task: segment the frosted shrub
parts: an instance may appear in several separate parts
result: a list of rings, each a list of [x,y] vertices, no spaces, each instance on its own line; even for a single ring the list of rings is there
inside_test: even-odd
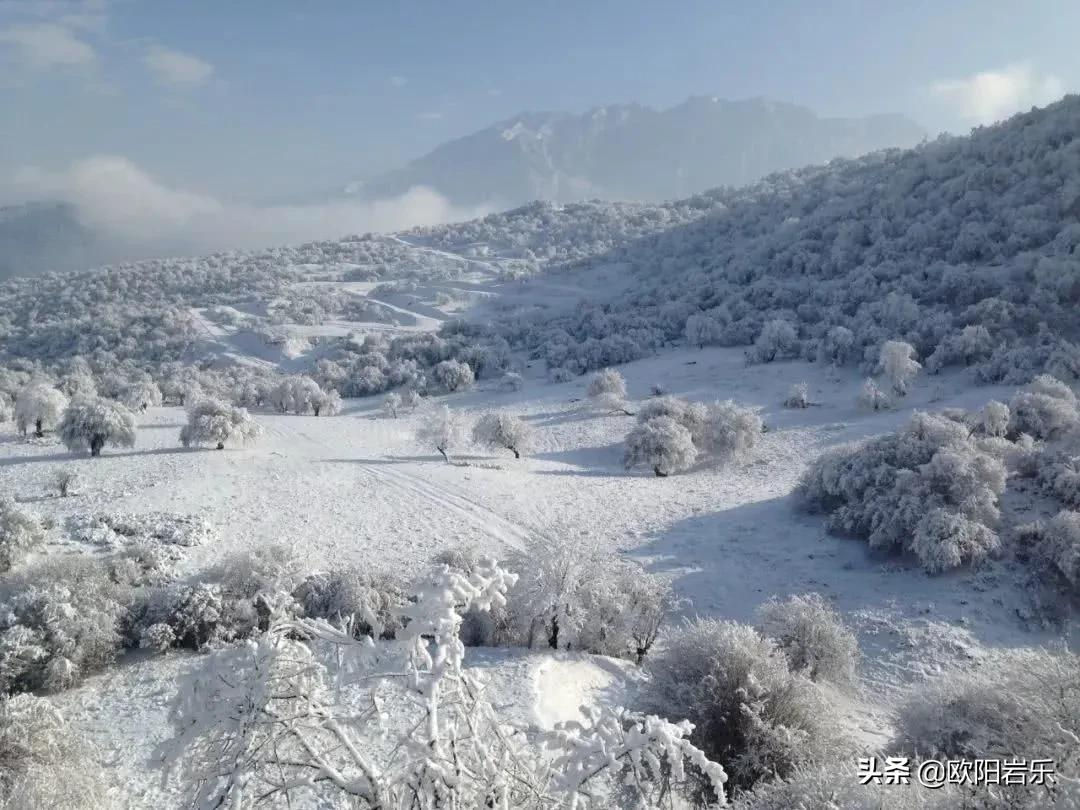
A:
[[[990,437],[1002,437],[1007,436],[1010,419],[1010,411],[1007,405],[991,399],[980,411],[976,429],[983,435]]]
[[[416,440],[425,446],[435,448],[449,463],[449,454],[464,444],[467,428],[466,421],[460,413],[453,411],[444,403],[430,409],[422,414],[420,423],[416,432]]]
[[[500,378],[498,387],[500,391],[507,392],[516,392],[521,390],[524,385],[524,380],[521,375],[515,372],[507,372]]]
[[[162,654],[178,643],[174,628],[167,623],[161,622],[144,627],[138,636],[138,647]]]
[[[294,589],[293,596],[308,617],[326,620],[338,627],[349,628],[356,638],[367,635],[377,639],[392,639],[401,628],[400,619],[402,610],[406,604],[406,590],[402,582],[389,574],[381,572],[364,572],[357,568],[345,568],[309,575]]]
[[[105,446],[124,447],[133,447],[136,440],[135,416],[122,405],[114,401],[98,397],[90,399],[79,399],[72,401],[65,411],[59,427],[60,439],[72,453],[89,450],[91,456],[98,457]]]
[[[1054,497],[1069,507],[1080,509],[1080,454],[1073,454],[1077,451],[1060,451],[1056,452],[1044,450],[1039,456],[1037,471],[1037,480],[1044,492]]]
[[[474,605],[462,613],[460,636],[462,643],[470,647],[491,647],[509,645],[527,644],[530,619],[524,606],[516,611],[510,604],[515,588],[522,587],[518,593],[525,593],[523,580],[519,578],[515,586],[509,589],[506,601],[501,604],[492,604],[487,610]],[[437,572],[445,569],[469,577],[485,569],[490,563],[490,556],[474,546],[445,548],[431,559]],[[532,560],[521,554],[522,565],[532,564]]]
[[[390,418],[397,418],[401,409],[401,397],[397,392],[392,392],[387,394],[383,401],[382,409],[385,415]]]
[[[470,575],[444,567],[425,580],[403,611],[406,618],[399,637],[406,658],[402,666],[387,665],[381,641],[357,639],[321,621],[280,619],[257,642],[224,649],[184,679],[171,714],[177,736],[167,745],[170,767],[181,774],[198,806],[278,806],[320,806],[409,807],[424,810],[446,807],[527,807],[537,810],[618,806],[669,806],[675,793],[684,799],[692,777],[700,777],[714,794],[721,794],[727,774],[687,740],[691,728],[632,711],[585,708],[585,721],[561,724],[540,743],[497,713],[486,697],[482,673],[465,668],[461,626],[466,611],[502,605],[515,576],[488,560]],[[371,684],[342,708],[341,686]],[[386,700],[396,707],[398,723],[384,724]],[[387,744],[371,747],[375,735]]]
[[[688,344],[692,346],[702,347],[720,342],[723,332],[722,324],[714,318],[703,313],[694,313],[687,318],[684,329],[684,334]]]
[[[313,412],[317,417],[321,413],[329,414],[340,409],[340,396],[334,396],[334,392],[325,392],[314,379],[305,375],[294,375],[282,379],[269,393],[270,400],[281,413],[293,412],[298,415]]]
[[[436,381],[448,392],[454,392],[464,390],[472,386],[475,380],[472,368],[466,363],[456,360],[445,360],[434,366],[433,375]]]
[[[1062,510],[1051,519],[1020,527],[1019,532],[1034,546],[1030,551],[1031,555],[1066,580],[1076,593],[1080,594],[1080,511]]]
[[[615,401],[620,402],[625,401],[627,394],[626,383],[621,373],[614,369],[609,368],[596,372],[590,379],[587,389],[587,396],[593,399],[598,399],[602,397],[613,397]]]
[[[891,407],[891,401],[886,393],[881,390],[872,378],[867,378],[861,387],[857,402],[860,408],[864,410],[875,411],[885,410]]]
[[[315,416],[327,416],[338,415],[342,409],[342,399],[338,391],[332,389],[330,390],[322,390],[311,399],[311,407]]]
[[[414,410],[420,407],[424,404],[424,399],[416,389],[412,388],[407,388],[401,393],[402,401],[402,407],[407,410]]]
[[[185,447],[205,445],[214,445],[219,451],[230,443],[246,444],[258,438],[262,432],[261,426],[252,419],[245,408],[238,408],[214,399],[202,398],[190,405],[187,412],[187,422],[180,432],[180,442]]]
[[[748,357],[751,362],[762,363],[768,363],[778,358],[798,356],[799,350],[797,329],[789,322],[782,320],[770,320],[765,323],[760,333],[748,353]]]
[[[697,458],[698,453],[689,430],[668,416],[659,416],[640,423],[628,433],[625,439],[624,464],[627,469],[643,466],[651,468],[657,477],[663,477],[690,467]]]
[[[795,409],[802,409],[810,406],[809,391],[807,383],[801,382],[791,386],[783,403],[784,407]]]
[[[79,479],[78,475],[74,470],[68,469],[63,469],[56,472],[52,478],[52,484],[58,495],[62,497],[67,497],[79,483]]]
[[[830,328],[818,345],[817,358],[818,362],[831,364],[837,366],[842,366],[855,359],[855,338],[853,332],[845,326],[835,326]]]
[[[0,573],[8,571],[20,562],[32,550],[44,542],[45,532],[39,517],[19,507],[11,497],[3,496],[0,500]]]
[[[1009,431],[1010,436],[1026,433],[1037,439],[1057,439],[1080,424],[1080,406],[1076,396],[1067,385],[1048,375],[1040,375],[1034,379],[1027,389],[1016,393],[1009,403],[1010,414]]]
[[[669,582],[645,571],[639,566],[621,559],[583,550],[571,540],[562,540],[550,545],[513,556],[510,565],[523,573],[508,594],[508,607],[517,638],[528,647],[547,646],[556,649],[575,649],[642,662],[653,646],[666,619],[676,604]]]
[[[711,759],[724,762],[735,787],[746,788],[762,778],[787,777],[798,767],[813,762],[836,750],[837,736],[832,724],[830,707],[816,685],[800,673],[792,672],[782,651],[773,642],[745,624],[701,618],[673,633],[647,666],[652,676],[644,698],[649,710],[687,718],[695,725],[691,738]]]
[[[846,628],[837,613],[818,593],[792,596],[782,601],[774,597],[759,608],[761,632],[774,640],[779,648],[787,657],[790,669],[804,673],[813,681],[825,680],[847,685],[853,681],[858,653],[858,646],[854,634]]]
[[[0,606],[0,693],[66,688],[115,660],[121,644],[119,625],[123,610],[105,567],[98,561],[77,554],[44,561],[25,571],[10,589],[7,602]]]
[[[505,412],[489,412],[479,418],[473,428],[472,435],[473,441],[480,446],[495,449],[500,448],[507,449],[514,453],[516,459],[531,449],[533,440],[533,432],[531,427],[521,419]]]
[[[928,572],[933,573],[978,560],[1000,548],[995,526],[999,515],[997,503],[1005,487],[1005,467],[1000,459],[981,451],[966,426],[937,415],[916,413],[902,430],[863,443],[838,447],[819,456],[804,473],[797,491],[805,509],[829,513],[831,529],[866,538],[872,548],[909,551],[916,555]]]
[[[13,416],[13,407],[6,394],[0,391],[0,423],[4,423],[10,421]]]
[[[15,400],[14,417],[17,430],[24,436],[32,426],[35,436],[42,437],[46,431],[57,428],[69,400],[58,390],[47,383],[38,381],[31,383],[21,390]]]
[[[1080,730],[1080,661],[1074,653],[1034,648],[995,652],[972,671],[947,671],[927,684],[920,684],[896,713],[897,748],[929,757],[961,759],[1029,757],[1035,755],[1062,762],[1075,751]]]
[[[914,360],[915,350],[910,344],[902,341],[891,340],[884,343],[881,348],[879,356],[879,366],[890,384],[894,393],[898,396],[905,396],[911,382],[922,366]]]
[[[59,810],[107,810],[118,805],[108,791],[93,745],[65,720],[62,714],[46,699],[25,694],[0,699],[0,808],[7,810],[31,810],[35,808],[55,808]]]
[[[551,382],[557,384],[570,382],[575,376],[573,372],[565,367],[560,366],[549,369],[548,375]]]
[[[691,433],[697,446],[702,453],[721,463],[745,460],[765,429],[760,417],[753,409],[739,405],[730,399],[706,406],[704,422],[699,429],[701,434]]]
[[[130,410],[145,410],[150,407],[162,406],[163,396],[161,389],[151,380],[140,380],[130,385],[124,393],[123,402]]]

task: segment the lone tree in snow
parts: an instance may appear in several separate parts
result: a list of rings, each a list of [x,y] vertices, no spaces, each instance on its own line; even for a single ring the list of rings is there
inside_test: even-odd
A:
[[[185,447],[214,444],[218,450],[222,450],[227,442],[236,441],[244,443],[255,440],[261,433],[261,426],[252,419],[246,409],[235,407],[214,399],[202,399],[193,404],[188,410],[188,423],[180,430],[180,442]]]
[[[455,360],[446,360],[437,364],[433,370],[434,378],[449,392],[453,392],[466,389],[474,383],[475,379],[472,368],[466,363]]]
[[[386,396],[383,402],[383,410],[386,416],[397,419],[402,406],[402,398],[397,392],[389,392]]]
[[[899,396],[905,396],[909,385],[921,368],[920,364],[914,360],[915,351],[911,344],[901,341],[888,341],[882,345],[879,357],[879,363],[882,370],[889,381],[895,393]]]
[[[858,398],[858,404],[862,409],[876,411],[888,409],[891,405],[888,395],[879,388],[875,381],[871,378],[867,378],[861,388]]]
[[[689,430],[670,416],[658,416],[636,426],[625,438],[624,466],[628,469],[638,466],[649,466],[657,477],[665,477],[672,473],[689,467],[696,460],[698,451]]]
[[[771,362],[778,357],[792,356],[798,352],[798,336],[795,327],[788,321],[776,319],[766,322],[757,338],[748,353],[748,358],[751,362],[762,363]]]
[[[132,410],[139,410],[144,411],[149,407],[156,407],[161,405],[163,401],[163,394],[158,385],[151,380],[141,380],[130,384],[124,395],[124,404]]]
[[[99,456],[104,446],[133,447],[136,439],[136,428],[134,414],[120,403],[100,397],[75,399],[66,409],[59,427],[60,438],[67,448],[73,452],[89,450],[92,457]]]
[[[513,451],[515,458],[520,458],[522,453],[529,450],[532,440],[532,428],[519,418],[504,412],[490,412],[482,416],[473,428],[473,440],[479,445],[491,448],[502,448]]]
[[[617,370],[608,368],[598,372],[591,378],[586,394],[603,409],[628,415],[633,415],[625,406],[627,391],[624,378]]]
[[[32,425],[36,437],[42,437],[46,431],[55,428],[59,423],[68,401],[64,394],[47,383],[39,381],[30,384],[21,390],[16,398],[15,409],[15,420],[18,431],[24,436]]]
[[[336,415],[340,413],[342,406],[342,400],[340,394],[335,390],[321,390],[318,395],[314,396],[311,401],[311,406],[315,416],[326,415]]]
[[[444,404],[430,410],[424,415],[421,423],[416,432],[416,437],[418,441],[427,446],[434,446],[447,462],[449,462],[449,452],[460,446],[464,443],[466,428],[465,420],[460,413],[453,411]]]

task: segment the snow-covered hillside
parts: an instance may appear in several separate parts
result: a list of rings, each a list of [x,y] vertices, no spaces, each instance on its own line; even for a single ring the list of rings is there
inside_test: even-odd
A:
[[[212,806],[435,807],[449,794],[463,807],[700,807],[726,798],[741,808],[1043,807],[1077,800],[1080,665],[1072,650],[1080,573],[1080,353],[1078,339],[1080,100],[1072,98],[963,138],[798,172],[669,204],[537,204],[457,225],[193,259],[140,263],[0,284],[0,690],[21,696],[0,708],[0,807]],[[1061,778],[1056,788],[859,785],[854,761],[869,755],[946,759],[1052,757]]]

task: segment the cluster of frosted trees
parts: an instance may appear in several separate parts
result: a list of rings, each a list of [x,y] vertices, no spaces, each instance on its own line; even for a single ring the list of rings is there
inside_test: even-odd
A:
[[[446,404],[429,407],[421,418],[415,437],[420,443],[437,451],[449,462],[451,453],[463,446],[469,437],[475,445],[486,449],[511,451],[516,459],[530,451],[533,445],[533,431],[528,423],[515,415],[502,411],[493,411],[482,414],[472,425],[470,430],[469,420],[461,413],[450,409]]]

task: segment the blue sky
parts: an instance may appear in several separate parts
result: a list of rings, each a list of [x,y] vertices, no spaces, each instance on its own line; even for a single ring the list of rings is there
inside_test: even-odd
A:
[[[75,162],[99,155],[119,156],[167,186],[222,198],[267,200],[323,188],[400,164],[440,143],[526,109],[584,110],[600,103],[632,101],[667,107],[694,93],[736,98],[762,96],[804,104],[825,115],[905,112],[930,129],[959,131],[1059,95],[1080,84],[1080,3],[1075,0],[951,2],[844,2],[840,0],[736,2],[613,0],[344,2],[90,0],[80,3],[0,0],[0,179],[64,172]]]

